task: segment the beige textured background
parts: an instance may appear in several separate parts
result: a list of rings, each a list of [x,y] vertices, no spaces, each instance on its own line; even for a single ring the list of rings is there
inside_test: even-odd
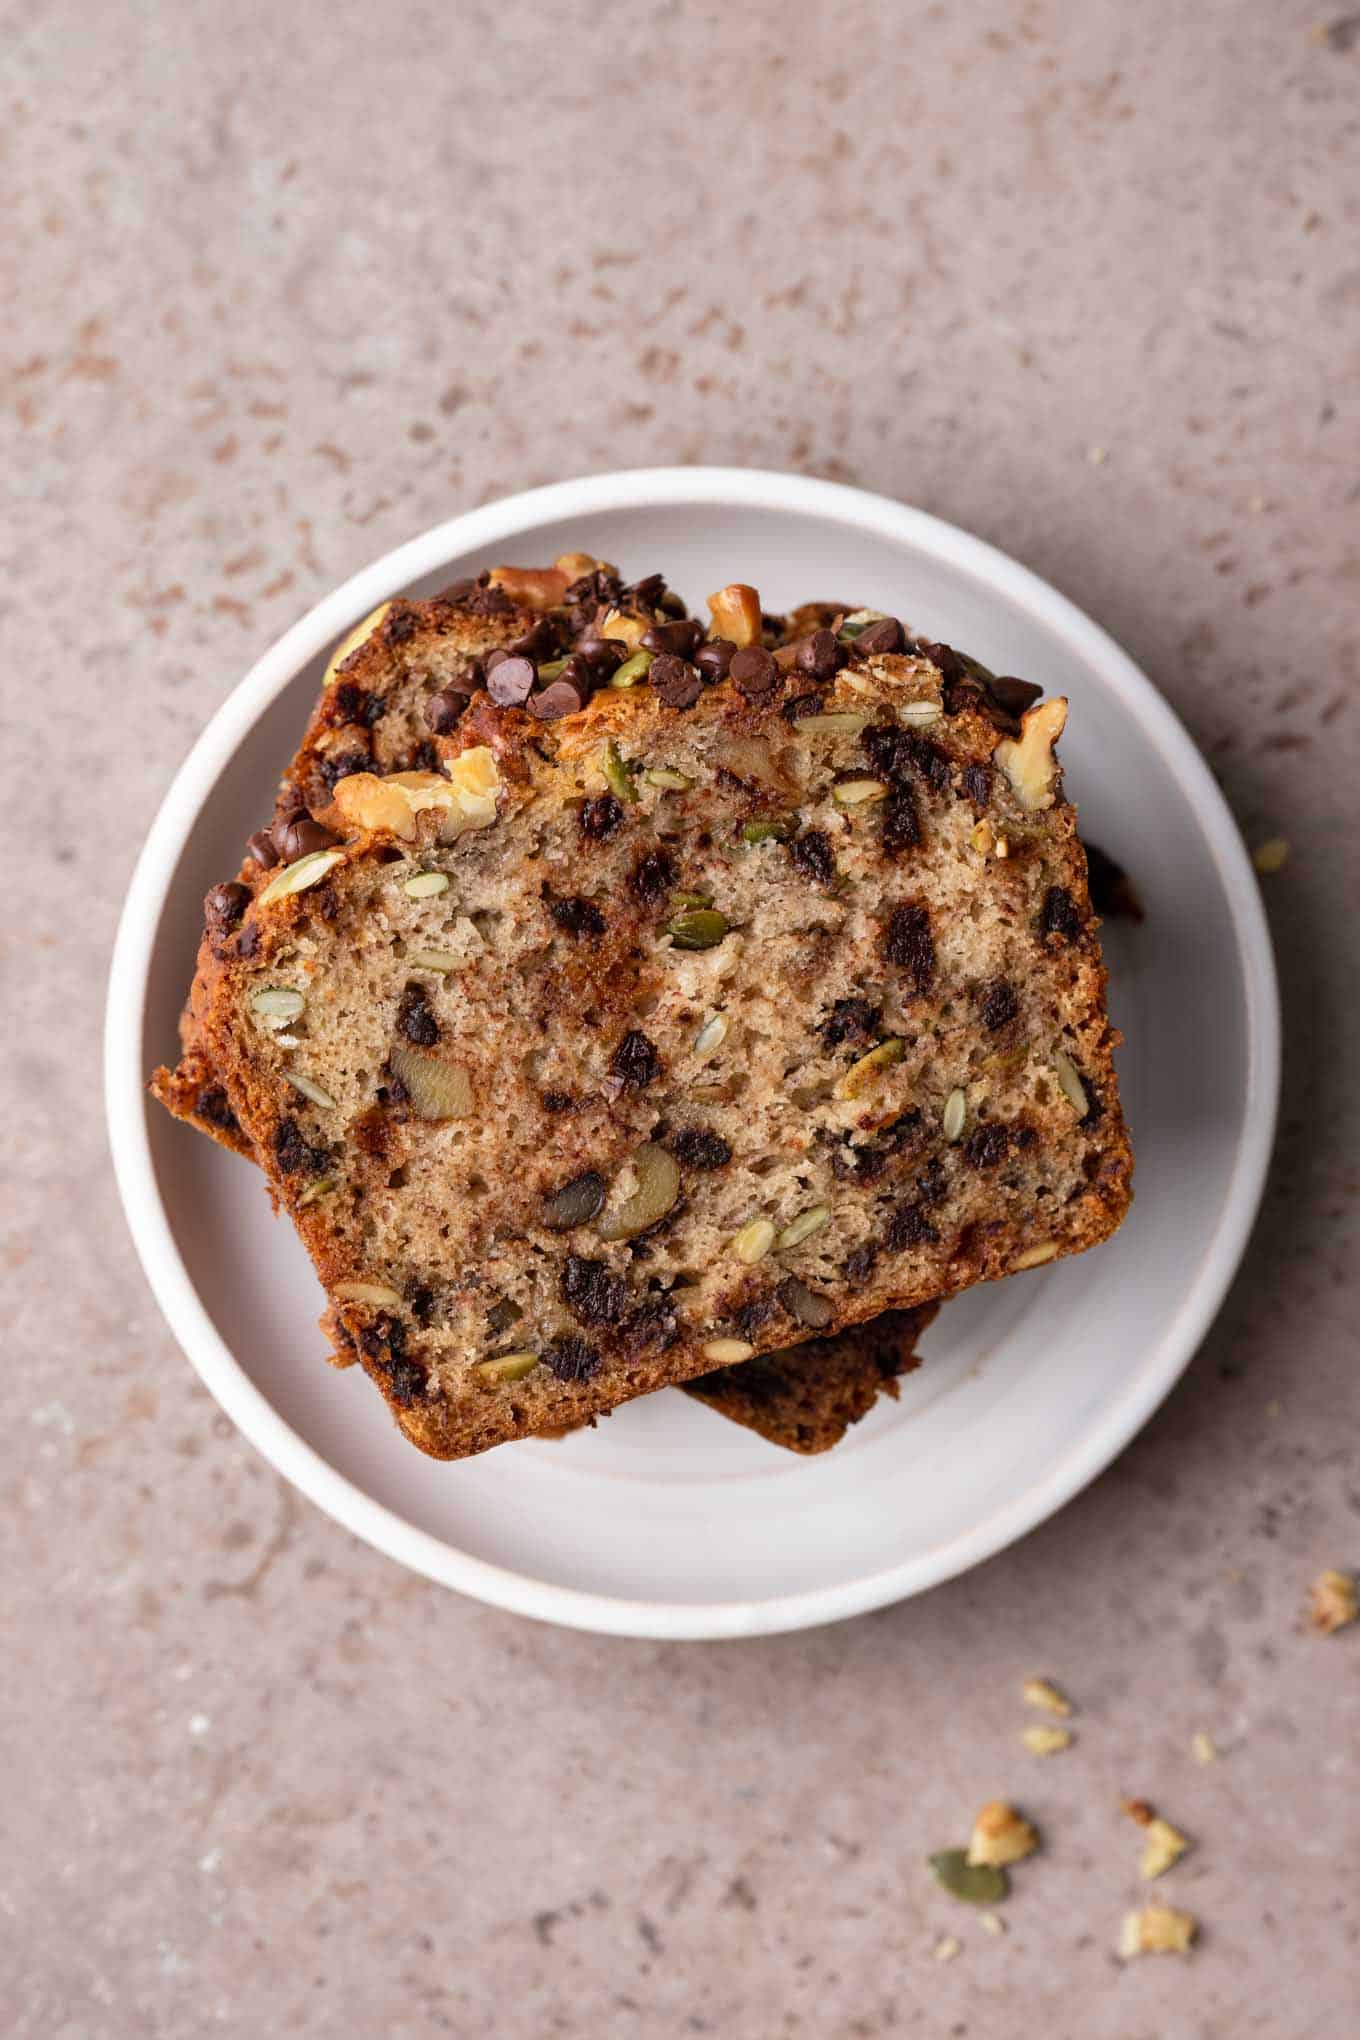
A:
[[[1338,0],[988,0],[986,5],[418,5],[416,0],[12,0],[0,6],[5,760],[8,810],[3,1171],[6,1309],[0,2030],[26,2035],[747,2036],[1052,2035],[1058,2040],[1302,2040],[1354,2030],[1360,1629],[1325,1643],[1300,1631],[1302,1591],[1319,1566],[1360,1561],[1355,1345],[1357,597],[1360,593],[1360,20]],[[98,1113],[97,1043],[106,954],[136,846],[187,744],[253,657],[326,588],[426,523],[511,489],[587,469],[676,460],[782,465],[891,491],[977,530],[1051,577],[1116,633],[1169,694],[1213,760],[1250,840],[1287,835],[1292,859],[1267,886],[1290,1008],[1287,1096],[1275,1179],[1249,1263],[1212,1338],[1159,1418],[1097,1487],[1010,1554],[919,1601],[829,1632],[744,1646],[639,1646],[542,1631],[410,1580],[289,1495],[214,1410],[160,1323],[122,1230]],[[1113,1806],[1121,1789],[1148,1794],[1201,1842],[1167,1885],[1205,1924],[1196,1955],[1120,1968],[1111,1957],[1139,1843]],[[994,1790],[1022,1797],[1046,1834],[992,1941],[920,1869]],[[1079,1746],[1045,1765],[1019,1750],[1018,1680],[1044,1669],[1080,1697]],[[1224,1751],[1206,1770],[1188,1752],[1203,1727]]]

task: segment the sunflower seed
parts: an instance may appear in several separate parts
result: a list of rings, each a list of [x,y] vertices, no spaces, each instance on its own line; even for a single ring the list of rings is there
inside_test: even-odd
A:
[[[437,871],[423,871],[406,880],[403,886],[404,894],[413,899],[419,899],[435,897],[448,889],[450,880],[447,874]]]
[[[336,1101],[322,1086],[306,1076],[291,1071],[286,1073],[286,1081],[303,1096],[320,1107],[333,1110],[336,1106]]]

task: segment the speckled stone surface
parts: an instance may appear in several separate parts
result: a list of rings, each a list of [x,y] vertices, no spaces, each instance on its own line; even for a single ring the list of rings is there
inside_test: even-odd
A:
[[[1360,1560],[1355,1234],[1360,322],[1360,19],[1312,0],[822,7],[664,5],[85,4],[4,4],[3,631],[8,803],[3,1178],[7,1318],[0,2030],[25,2036],[384,2035],[1058,2036],[1058,2040],[1309,2040],[1354,2028],[1360,1628],[1323,1642],[1299,1622],[1310,1577]],[[287,1492],[216,1411],[159,1320],[122,1228],[98,1107],[102,974],[137,845],[188,743],[254,656],[325,589],[433,520],[520,486],[590,469],[671,461],[748,462],[846,478],[932,508],[1010,549],[1092,610],[1156,677],[1206,749],[1250,840],[1286,836],[1292,855],[1266,886],[1284,975],[1290,1048],[1280,1154],[1250,1260],[1212,1337],[1159,1417],[1097,1486],[1009,1554],[918,1601],[831,1631],[741,1646],[640,1646],[537,1629],[411,1580]],[[1204,1922],[1193,1957],[1117,1964],[1119,1918],[1141,1893],[1120,1792],[1146,1794],[1199,1842],[1165,1887]],[[921,1869],[993,1793],[1019,1798],[1044,1832],[992,1938]],[[1044,1670],[1080,1700],[1075,1748],[1044,1763],[1019,1748],[1021,1678]],[[1198,1729],[1222,1750],[1210,1768],[1189,1753]]]

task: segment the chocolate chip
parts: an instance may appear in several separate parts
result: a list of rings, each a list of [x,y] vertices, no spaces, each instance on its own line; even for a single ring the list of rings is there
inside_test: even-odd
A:
[[[560,1282],[561,1295],[569,1310],[582,1324],[598,1327],[617,1323],[625,1314],[629,1298],[628,1283],[622,1276],[611,1273],[605,1261],[569,1254],[565,1263]]]
[[[236,937],[236,952],[240,958],[248,960],[258,951],[261,938],[261,930],[258,920],[249,920],[240,929]]]
[[[238,1124],[224,1089],[217,1085],[204,1085],[197,1094],[194,1103],[194,1110],[199,1118],[223,1131],[237,1131]]]
[[[389,608],[384,619],[384,635],[388,644],[399,645],[408,641],[414,634],[417,627],[417,614],[414,608],[404,602],[394,602]]]
[[[1133,885],[1124,869],[1104,851],[1089,842],[1085,847],[1088,866],[1090,898],[1095,912],[1103,918],[1125,917],[1140,923],[1144,918],[1144,909]]]
[[[978,1126],[964,1142],[962,1151],[965,1162],[976,1170],[992,1169],[1005,1158],[1010,1142],[1009,1130],[1003,1125],[988,1122]]]
[[[610,1067],[613,1075],[627,1085],[641,1089],[652,1083],[661,1073],[662,1065],[654,1044],[642,1031],[633,1028],[625,1035],[615,1051]]]
[[[809,831],[787,844],[788,852],[797,870],[813,882],[822,886],[831,886],[836,876],[835,858],[828,838],[822,831]]]
[[[962,789],[965,796],[979,809],[987,807],[992,799],[993,777],[990,769],[978,764],[970,764],[964,770],[962,776]]]
[[[883,813],[881,841],[885,854],[894,856],[905,850],[919,847],[923,839],[919,815],[914,794],[909,787],[899,785],[882,805]]]
[[[640,609],[650,609],[656,607],[666,591],[666,584],[663,574],[654,573],[640,579],[632,585],[628,592],[630,599],[630,606]]]
[[[304,810],[298,810],[274,824],[272,832],[273,840],[283,862],[290,863],[304,856],[332,846],[339,840],[337,836],[315,820]]]
[[[1011,983],[999,977],[983,987],[981,997],[981,1019],[988,1029],[994,1031],[1004,1026],[1015,1017],[1019,1010],[1019,1001]]]
[[[526,658],[534,664],[553,659],[558,653],[558,634],[549,617],[539,617],[530,628],[509,643],[507,649],[510,656]]]
[[[702,627],[696,620],[687,618],[654,625],[645,632],[640,641],[643,648],[656,654],[673,655],[687,660],[693,656],[703,637]]]
[[[422,740],[407,753],[401,769],[408,770],[433,772],[439,769],[439,755],[433,743],[427,740]]]
[[[222,938],[238,925],[251,902],[251,891],[246,885],[233,881],[216,885],[207,894],[204,901],[204,921],[208,933],[216,939]]]
[[[536,680],[535,666],[527,657],[508,656],[491,667],[489,660],[486,679],[487,691],[493,702],[502,707],[519,707],[528,700]]]
[[[644,902],[653,902],[667,894],[675,882],[676,872],[674,861],[667,850],[658,846],[646,852],[636,863],[628,877],[628,887],[635,897]]]
[[[678,656],[662,653],[653,659],[648,676],[655,692],[664,705],[675,710],[687,710],[696,704],[703,690],[703,684],[696,668]]]
[[[560,677],[530,699],[528,705],[531,712],[541,720],[552,721],[577,713],[584,706],[586,690]]]
[[[917,1187],[924,1202],[931,1205],[939,1204],[945,1196],[947,1187],[944,1167],[938,1156],[933,1158],[917,1178]]]
[[[404,1407],[409,1407],[425,1396],[428,1391],[428,1376],[425,1369],[416,1361],[406,1356],[393,1358],[382,1364],[390,1389],[392,1400]]]
[[[565,1383],[590,1381],[600,1370],[603,1362],[602,1355],[587,1341],[578,1335],[569,1334],[550,1343],[542,1352],[541,1359],[556,1379]]]
[[[851,649],[853,653],[877,657],[902,651],[905,647],[906,637],[901,622],[891,616],[867,625],[854,640]]]
[[[617,639],[605,638],[591,632],[579,637],[574,648],[576,655],[584,660],[594,675],[606,679],[628,656],[627,644]]]
[[[471,596],[475,594],[481,584],[475,577],[462,577],[439,592],[433,599],[440,602],[458,606],[465,604]]]
[[[708,1171],[723,1167],[732,1159],[732,1149],[725,1139],[708,1129],[691,1127],[678,1130],[669,1141],[671,1152],[682,1166]]]
[[[764,1296],[750,1299],[731,1313],[731,1320],[739,1336],[744,1340],[750,1341],[771,1316],[776,1306],[774,1296]]]
[[[726,678],[737,649],[735,642],[719,637],[710,639],[699,645],[693,656],[693,663],[697,666],[704,681],[708,684],[713,684]]]
[[[729,664],[729,676],[740,692],[748,698],[760,698],[771,692],[779,681],[779,672],[772,654],[762,646],[748,646],[734,652]]]
[[[604,841],[617,830],[624,818],[623,806],[613,794],[604,794],[586,801],[579,812],[579,825],[581,832],[589,841]]]
[[[798,670],[814,678],[825,681],[832,678],[845,659],[844,649],[830,629],[820,628],[798,645],[795,662]]]
[[[411,982],[405,986],[400,1001],[396,1023],[398,1032],[414,1045],[425,1047],[434,1045],[440,1039],[440,1027],[428,1000],[426,990],[419,983]]]
[[[820,1031],[827,1046],[833,1048],[849,1041],[866,1041],[877,1036],[882,1009],[860,996],[838,999],[821,1025]]]
[[[381,1312],[359,1332],[359,1344],[362,1351],[371,1358],[379,1358],[386,1353],[398,1358],[405,1354],[407,1331],[404,1322],[386,1312]]]
[[[1043,693],[1042,687],[1012,676],[1001,676],[990,679],[986,684],[991,696],[1006,713],[1018,719],[1033,703],[1041,698]]]
[[[870,1279],[878,1256],[878,1248],[868,1242],[852,1250],[846,1259],[844,1271],[847,1283],[856,1288],[862,1287]]]
[[[901,905],[893,910],[885,930],[883,947],[886,960],[904,970],[917,994],[926,994],[934,980],[936,959],[928,909],[918,905]]]
[[[576,1102],[572,1094],[556,1090],[548,1090],[540,1093],[540,1102],[544,1110],[552,1115],[561,1114],[573,1110]]]
[[[665,1349],[674,1343],[680,1332],[679,1320],[673,1307],[663,1299],[658,1298],[642,1305],[627,1319],[621,1330],[621,1338],[630,1354],[640,1354],[650,1349]]]
[[[313,1146],[308,1142],[293,1118],[287,1117],[279,1123],[273,1138],[273,1152],[281,1170],[288,1175],[322,1173],[330,1160],[330,1150],[323,1146]]]
[[[262,829],[254,833],[246,840],[246,855],[266,869],[273,868],[279,861],[279,854],[270,829]]]
[[[549,912],[556,926],[575,937],[586,935],[598,937],[606,932],[606,919],[599,909],[590,899],[580,896],[549,900]]]
[[[455,728],[468,707],[469,695],[452,686],[448,686],[433,694],[426,703],[424,714],[425,725],[434,735],[447,735]]]
[[[332,689],[328,698],[326,719],[332,726],[359,722],[371,729],[382,716],[387,706],[386,698],[380,694],[372,694],[352,682],[342,681]]]
[[[886,1243],[890,1251],[899,1251],[907,1247],[939,1242],[939,1234],[929,1222],[920,1201],[911,1201],[897,1207],[890,1217],[886,1231]]]

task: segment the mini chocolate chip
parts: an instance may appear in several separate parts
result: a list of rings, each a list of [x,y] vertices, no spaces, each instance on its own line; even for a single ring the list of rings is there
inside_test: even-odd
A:
[[[305,810],[299,810],[275,823],[272,833],[275,845],[283,862],[290,863],[304,856],[332,846],[339,840],[337,836],[311,817]]]
[[[389,609],[384,620],[384,635],[389,644],[398,645],[407,641],[412,637],[417,627],[417,614],[412,607],[403,602],[394,602]]]
[[[999,977],[983,987],[981,998],[981,1017],[984,1025],[990,1030],[994,1031],[1004,1026],[1015,1017],[1019,1010],[1019,1001],[1011,983]]]
[[[478,589],[481,584],[475,577],[464,577],[450,584],[432,599],[455,606],[464,604]]]
[[[246,854],[265,869],[273,868],[279,861],[279,853],[270,829],[263,829],[253,833],[246,841]]]
[[[687,618],[653,625],[641,637],[641,647],[657,654],[674,655],[686,660],[693,656],[703,637],[702,627],[696,620]]]
[[[567,1257],[560,1280],[561,1295],[569,1310],[582,1324],[598,1327],[616,1324],[625,1314],[629,1298],[628,1284],[624,1277],[611,1273],[606,1262],[572,1254]]]
[[[772,1314],[776,1306],[774,1297],[770,1295],[750,1299],[731,1313],[731,1321],[742,1339],[750,1341]]]
[[[224,1089],[217,1085],[204,1085],[197,1094],[194,1103],[194,1110],[200,1118],[223,1131],[236,1131],[238,1124]]]
[[[996,1167],[1005,1158],[1010,1142],[1009,1130],[1003,1125],[991,1121],[977,1127],[965,1140],[962,1151],[965,1162],[977,1171]]]
[[[425,725],[435,735],[449,734],[460,721],[468,706],[470,696],[449,685],[431,696],[425,705],[424,716]]]
[[[387,1354],[398,1359],[405,1354],[407,1334],[405,1323],[386,1312],[381,1312],[359,1332],[359,1347],[369,1357],[377,1359]]]
[[[836,876],[835,858],[828,838],[822,831],[809,831],[786,845],[797,871],[820,886],[831,886]]]
[[[628,657],[628,647],[622,640],[602,637],[589,631],[578,639],[574,648],[576,655],[585,661],[594,674],[606,678]]]
[[[738,689],[748,698],[760,698],[772,691],[778,683],[779,672],[772,654],[762,646],[748,646],[736,651],[731,658],[728,670],[729,676]]]
[[[251,891],[246,885],[233,881],[216,885],[207,894],[204,901],[204,919],[207,930],[215,938],[222,938],[238,925],[251,902]]]
[[[257,918],[245,922],[236,935],[236,952],[240,958],[248,960],[256,954],[261,940],[261,930]]]
[[[582,935],[601,936],[606,932],[606,919],[592,900],[581,896],[568,897],[549,901],[549,911],[556,926],[565,932],[578,937]]]
[[[637,1088],[642,1088],[652,1083],[661,1073],[662,1065],[655,1046],[643,1032],[633,1028],[625,1035],[615,1051],[610,1067],[613,1074],[625,1084]]]
[[[541,720],[552,721],[577,713],[584,706],[585,690],[560,677],[530,699],[528,705],[531,712]]]
[[[402,1407],[409,1407],[424,1397],[428,1390],[428,1376],[424,1368],[416,1361],[403,1355],[381,1363],[390,1388],[392,1399]]]
[[[422,740],[407,753],[405,761],[401,769],[432,772],[439,770],[439,754],[434,744],[427,740]]]
[[[820,1031],[827,1046],[834,1048],[848,1041],[865,1041],[877,1037],[882,1009],[860,996],[838,999],[821,1025]]]
[[[548,1090],[540,1093],[540,1102],[544,1110],[551,1114],[560,1114],[574,1110],[575,1100],[571,1093],[555,1090]]]
[[[586,838],[593,841],[605,840],[617,830],[624,818],[624,807],[613,794],[604,794],[585,801],[579,813],[579,828]]]
[[[566,657],[558,677],[560,681],[575,687],[581,695],[583,702],[587,701],[596,684],[597,674],[589,662],[577,652],[573,652]]]
[[[986,767],[978,764],[970,764],[964,770],[962,776],[962,789],[965,796],[979,809],[987,807],[991,801],[993,782],[992,772]]]
[[[704,681],[710,685],[727,678],[731,663],[737,649],[735,642],[717,636],[699,645],[693,656],[693,662],[698,668]]]
[[[862,1287],[869,1279],[873,1271],[878,1255],[877,1247],[866,1242],[853,1250],[847,1257],[844,1271],[847,1282],[854,1287]]]
[[[673,858],[665,848],[658,846],[647,851],[634,866],[628,877],[629,890],[641,901],[652,902],[666,895],[675,883],[676,869]]]
[[[1090,900],[1095,911],[1102,918],[1126,917],[1140,923],[1144,918],[1144,909],[1133,885],[1124,869],[1112,858],[1097,846],[1087,843],[1085,847],[1088,866]]]
[[[985,684],[992,697],[1007,714],[1018,718],[1043,695],[1043,687],[1012,676],[1000,676],[991,679]]]
[[[554,658],[558,651],[558,634],[549,617],[539,617],[526,631],[509,643],[507,649],[510,656],[526,658],[535,664]]]
[[[905,633],[899,619],[888,617],[865,626],[851,646],[852,653],[874,656],[881,656],[902,651],[906,642]]]
[[[704,689],[697,669],[682,658],[666,653],[662,653],[653,658],[648,676],[655,692],[664,705],[675,710],[685,710],[694,706]]]
[[[602,1355],[586,1340],[578,1335],[569,1334],[550,1343],[542,1352],[541,1359],[556,1379],[565,1383],[590,1381],[599,1371],[603,1363]]]
[[[829,628],[820,628],[798,645],[795,663],[801,672],[820,680],[832,679],[840,665],[844,663],[845,654],[834,633]]]
[[[920,1201],[911,1201],[900,1206],[891,1214],[886,1231],[886,1243],[890,1251],[899,1251],[906,1247],[938,1242],[938,1232],[929,1222]]]
[[[630,1353],[639,1353],[658,1347],[665,1349],[674,1343],[679,1334],[679,1321],[674,1309],[666,1300],[658,1298],[642,1305],[630,1315],[622,1327],[620,1335]]]
[[[904,970],[917,994],[926,994],[934,980],[936,960],[928,909],[918,905],[902,905],[893,909],[885,930],[883,947],[886,960]]]
[[[924,1202],[931,1205],[939,1204],[945,1196],[947,1187],[944,1167],[939,1157],[933,1157],[917,1179],[917,1187]]]
[[[732,1159],[732,1149],[725,1139],[708,1129],[691,1127],[678,1130],[669,1141],[671,1152],[683,1166],[707,1171],[723,1167]]]
[[[633,584],[628,591],[632,607],[651,609],[657,605],[666,591],[666,584],[664,576],[658,572],[643,577]]]
[[[426,1047],[434,1045],[440,1039],[440,1026],[429,1003],[426,989],[416,981],[405,985],[400,1001],[396,1023],[398,1032],[414,1045]]]
[[[507,656],[492,667],[488,661],[487,676],[487,691],[493,702],[502,707],[520,707],[528,700],[537,678],[532,660],[518,656]]]
[[[919,815],[914,794],[909,787],[899,785],[882,805],[883,813],[881,840],[885,855],[894,856],[905,850],[919,847],[923,839]]]
[[[273,1151],[280,1168],[285,1174],[292,1175],[305,1173],[318,1174],[328,1165],[331,1151],[323,1146],[313,1146],[308,1142],[294,1119],[288,1116],[277,1125],[273,1140]]]

